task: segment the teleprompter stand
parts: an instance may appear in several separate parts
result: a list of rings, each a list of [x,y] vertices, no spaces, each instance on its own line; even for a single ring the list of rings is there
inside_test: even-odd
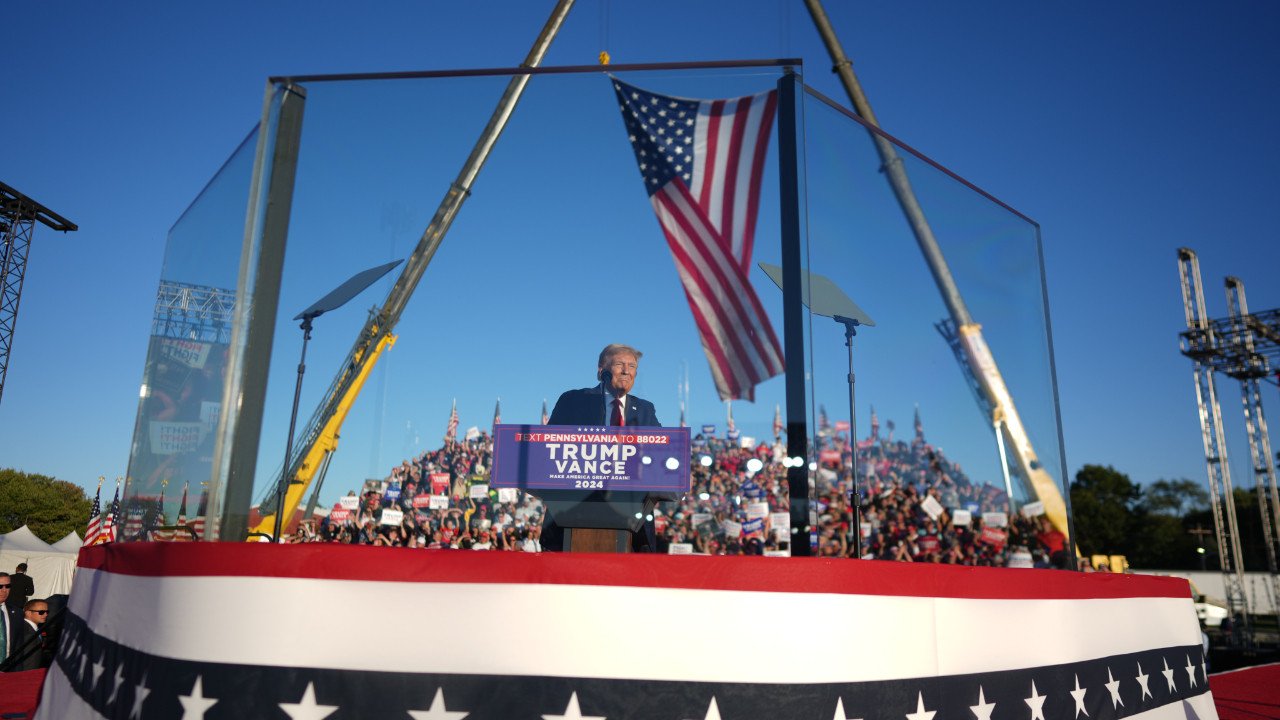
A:
[[[853,369],[853,338],[857,335],[857,326],[875,326],[875,322],[851,299],[827,277],[814,273],[804,273],[801,282],[801,301],[816,315],[831,317],[844,328],[845,343],[848,353],[848,369],[847,378],[849,393],[851,472],[850,481],[851,505],[853,512],[853,530],[856,552],[855,557],[862,557],[862,537],[860,523],[861,511],[857,475],[857,451],[855,385],[855,377]],[[761,262],[759,266],[781,289],[783,285],[782,268]]]

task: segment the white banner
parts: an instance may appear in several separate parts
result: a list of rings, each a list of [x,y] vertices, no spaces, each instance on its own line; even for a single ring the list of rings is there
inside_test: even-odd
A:
[[[515,503],[519,501],[518,490],[517,488],[502,487],[498,489],[498,501],[501,503]]]
[[[955,509],[952,514],[952,524],[958,526],[969,526],[972,520],[972,515],[970,510],[966,509]]]
[[[748,519],[764,518],[769,516],[769,508],[767,502],[753,502],[746,505],[746,515]]]
[[[725,533],[726,537],[740,537],[742,529],[742,524],[735,521],[725,520],[721,525]]]
[[[786,512],[769,513],[770,526],[776,531],[781,530],[784,535],[789,534],[790,530],[790,515]]]
[[[693,555],[693,545],[688,543],[671,543],[668,547],[668,554],[673,555]]]
[[[347,495],[339,498],[338,502],[341,507],[348,510],[357,510],[359,506],[360,498],[352,495]]]
[[[1006,513],[1002,512],[983,512],[982,517],[984,526],[1002,528],[1008,526],[1008,518]]]
[[[380,524],[385,525],[399,525],[403,520],[403,513],[401,510],[386,508],[381,511],[380,520]]]
[[[470,486],[469,497],[475,499],[488,499],[489,485],[487,484],[474,484]]]
[[[438,509],[448,509],[449,505],[449,497],[446,495],[430,495],[429,509],[435,510]]]
[[[1025,517],[1032,518],[1044,515],[1045,513],[1044,503],[1041,501],[1035,501],[1037,502],[1028,503],[1020,508],[1020,513]]]
[[[931,495],[925,498],[921,505],[922,509],[928,514],[930,518],[936,521],[944,510],[943,506]]]

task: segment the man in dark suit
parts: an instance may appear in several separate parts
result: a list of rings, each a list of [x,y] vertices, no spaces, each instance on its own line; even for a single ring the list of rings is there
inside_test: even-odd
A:
[[[18,626],[14,645],[10,651],[11,655],[21,655],[11,671],[16,672],[33,670],[49,666],[46,662],[52,658],[45,645],[41,626],[46,622],[48,615],[48,604],[43,600],[35,599],[27,602],[23,610],[23,619]]]
[[[603,349],[598,357],[597,374],[599,384],[593,387],[566,391],[558,398],[549,420],[550,425],[661,427],[653,403],[630,394],[635,382],[639,361],[643,354],[634,348],[623,344],[610,344]],[[563,546],[563,531],[549,514],[543,519],[542,544],[544,550],[559,551]],[[654,525],[651,519],[633,538],[633,549],[637,551],[651,551],[657,546]]]
[[[12,584],[10,597],[7,602],[11,606],[19,609],[23,608],[28,600],[35,592],[33,579],[26,572],[28,567],[26,563],[19,563],[16,567],[16,572],[9,577]]]
[[[7,603],[11,592],[12,582],[10,576],[7,572],[0,571],[0,668],[14,651],[17,643],[23,637],[21,625],[23,621],[23,616],[21,608],[14,608]]]

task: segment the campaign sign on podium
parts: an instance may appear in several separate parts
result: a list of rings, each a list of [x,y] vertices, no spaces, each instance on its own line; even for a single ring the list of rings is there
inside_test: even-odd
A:
[[[494,459],[490,482],[495,487],[515,487],[533,492],[544,490],[630,491],[680,495],[690,487],[690,432],[688,428],[648,428],[517,425],[497,425],[494,431]]]
[[[632,535],[651,519],[657,501],[678,500],[690,487],[690,432],[688,428],[498,425],[494,432],[494,459],[491,477],[493,487],[519,488],[540,498],[557,526],[564,529],[563,550],[589,552],[630,552]]]

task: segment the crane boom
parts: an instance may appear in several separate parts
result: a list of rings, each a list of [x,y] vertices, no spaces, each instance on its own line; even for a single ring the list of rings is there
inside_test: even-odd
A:
[[[393,330],[441,242],[471,191],[474,182],[515,109],[531,76],[527,74],[519,74],[512,77],[485,127],[458,175],[450,186],[383,304],[371,313],[331,386],[312,416],[292,457],[262,503],[262,518],[252,532],[270,534],[276,514],[275,500],[280,483],[286,483],[284,517],[289,518],[294,514],[324,456],[335,449],[341,424],[382,351],[394,341]],[[520,67],[538,67],[573,6],[575,0],[559,0]]]
[[[981,331],[981,327],[971,316],[929,223],[915,194],[902,161],[891,141],[872,131],[871,137],[880,157],[885,174],[922,252],[957,332],[955,339],[963,350],[966,371],[974,382],[984,412],[990,412],[992,422],[1022,476],[1044,506],[1046,515],[1055,527],[1074,538],[1073,525],[1068,506],[1052,477],[1041,466],[1006,385]],[[879,127],[873,111],[826,14],[820,0],[804,0],[808,10],[833,62],[833,70],[839,77],[857,115],[874,127]],[[1069,554],[1074,567],[1074,555]]]

